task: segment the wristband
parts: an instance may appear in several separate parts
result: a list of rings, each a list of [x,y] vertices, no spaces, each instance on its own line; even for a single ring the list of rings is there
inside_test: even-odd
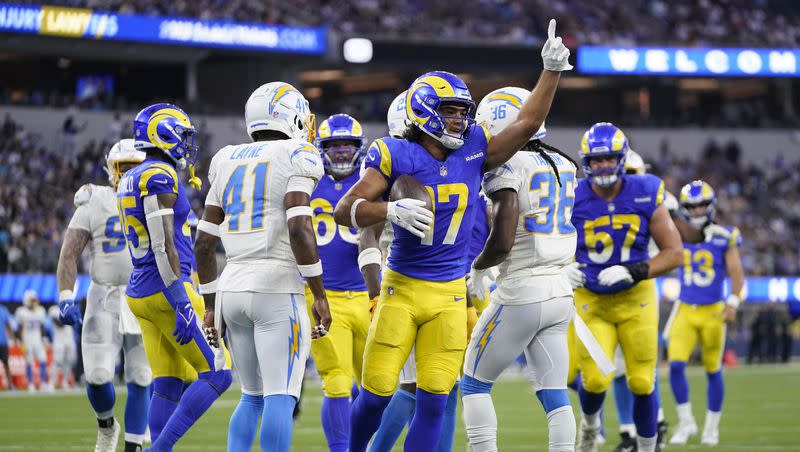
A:
[[[199,284],[198,288],[201,295],[205,295],[214,294],[217,292],[217,280],[216,279],[208,283],[203,284]]]
[[[739,296],[735,294],[729,294],[726,300],[726,304],[729,306],[734,307],[732,308],[737,309],[741,302],[741,300]]]
[[[67,300],[73,300],[74,298],[74,294],[72,290],[63,290],[59,292],[59,302],[61,302]]]
[[[645,261],[645,262],[634,263],[630,264],[624,264],[624,267],[626,267],[631,275],[632,279],[636,282],[643,280],[648,278],[649,272],[649,263]]]
[[[313,211],[310,206],[296,206],[290,208],[286,210],[286,215],[287,221],[292,218],[299,216],[313,216]]]
[[[355,228],[359,228],[359,227],[356,220],[356,214],[358,205],[362,202],[367,201],[363,198],[359,198],[354,201],[351,207],[350,213],[351,225],[351,226]]]
[[[363,269],[367,265],[373,264],[382,265],[382,254],[378,248],[372,247],[364,250],[359,253],[357,261],[360,269]]]
[[[316,263],[308,265],[298,265],[299,271],[302,277],[309,278],[319,276],[323,273],[321,261],[319,259]]]
[[[205,220],[200,220],[197,226],[197,230],[216,237],[220,237],[219,225],[210,222]]]

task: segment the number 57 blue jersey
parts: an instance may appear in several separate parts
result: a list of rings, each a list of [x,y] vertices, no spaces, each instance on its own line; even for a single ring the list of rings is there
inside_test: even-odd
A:
[[[601,198],[592,191],[589,179],[580,179],[575,194],[575,201],[572,221],[578,233],[576,260],[586,266],[583,270],[586,275],[586,288],[594,293],[603,294],[613,294],[632,287],[634,284],[622,282],[611,286],[601,286],[597,281],[597,276],[603,269],[620,264],[643,262],[649,260],[648,247],[651,237],[649,229],[650,220],[654,212],[664,201],[665,190],[663,181],[655,175],[624,175],[622,182],[622,189],[615,199],[609,202]]]

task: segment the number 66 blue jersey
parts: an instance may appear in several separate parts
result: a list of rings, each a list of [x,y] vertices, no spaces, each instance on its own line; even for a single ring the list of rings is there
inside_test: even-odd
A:
[[[623,186],[616,198],[609,202],[601,198],[592,191],[590,179],[581,179],[575,193],[575,202],[572,220],[578,234],[576,261],[587,265],[583,270],[586,276],[585,288],[598,294],[613,294],[632,287],[636,284],[623,282],[610,286],[599,285],[597,278],[600,271],[613,265],[642,262],[649,259],[648,246],[650,239],[649,223],[655,209],[663,203],[665,194],[664,182],[655,175],[644,175],[626,175],[622,180]]]

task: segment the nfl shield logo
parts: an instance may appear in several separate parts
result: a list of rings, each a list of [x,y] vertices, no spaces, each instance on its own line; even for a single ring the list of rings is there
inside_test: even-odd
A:
[[[342,188],[342,184],[340,183],[335,183],[335,185],[334,186],[337,191],[340,191]]]
[[[445,176],[448,174],[446,166],[442,165],[440,169],[440,176],[444,177]]]

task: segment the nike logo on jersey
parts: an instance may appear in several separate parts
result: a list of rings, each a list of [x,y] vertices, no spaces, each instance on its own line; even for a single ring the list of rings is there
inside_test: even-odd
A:
[[[375,154],[369,154],[369,156],[368,157],[370,161],[375,161]]]
[[[464,300],[464,297],[460,297],[454,296],[454,301],[457,302]]]
[[[651,200],[652,198],[648,196],[649,197],[643,197],[635,198],[634,201],[636,203],[644,203],[651,202]]]
[[[646,307],[649,304],[647,303],[641,303],[638,305],[642,308]]]
[[[167,184],[170,183],[166,180],[154,179],[153,181],[157,183],[163,184]]]

